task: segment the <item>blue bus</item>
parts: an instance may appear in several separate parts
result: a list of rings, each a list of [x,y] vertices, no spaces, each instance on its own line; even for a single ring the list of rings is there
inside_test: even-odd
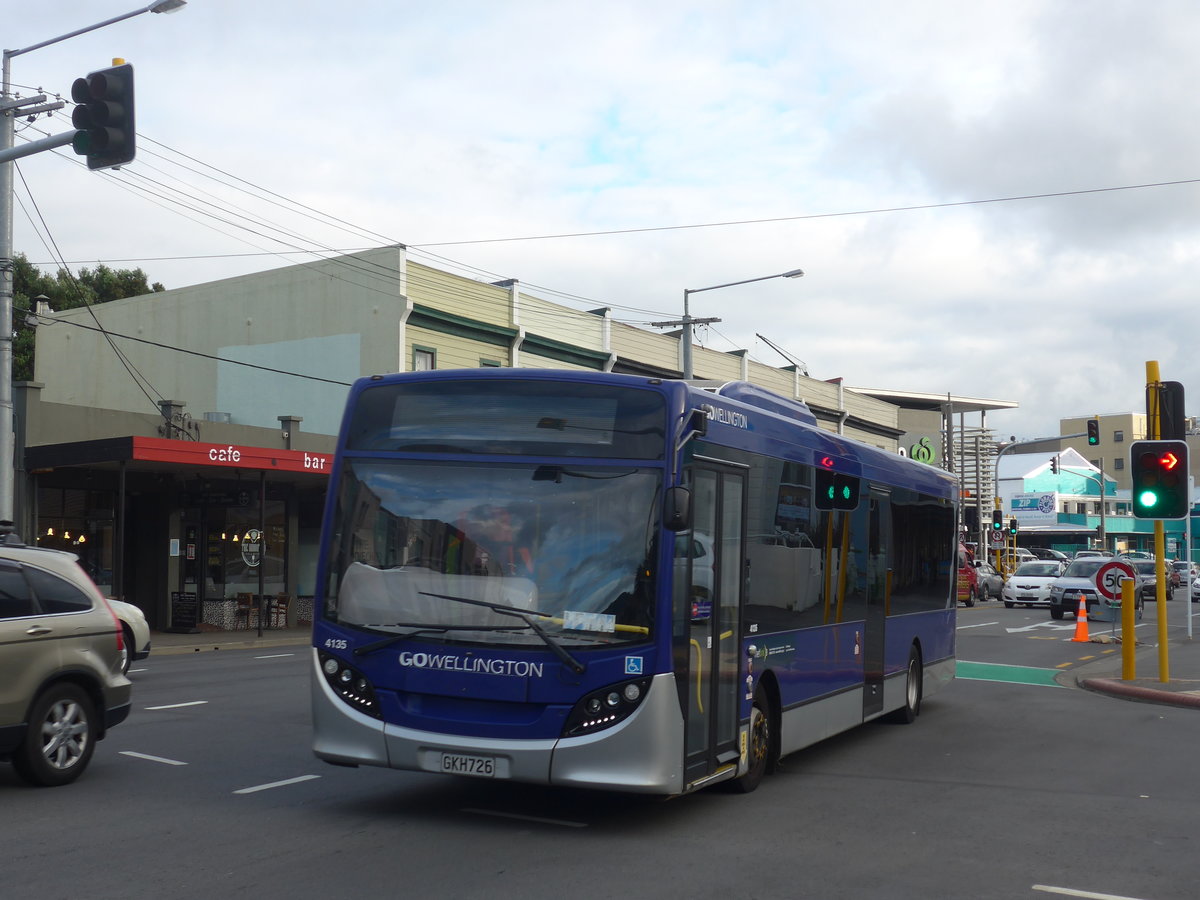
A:
[[[925,697],[954,678],[957,482],[943,471],[820,429],[807,406],[743,382],[716,385],[609,373],[506,369],[413,372],[359,379],[350,392],[331,474],[317,573],[312,658],[314,753],[326,762],[675,796],[719,783],[751,791],[784,755],[873,719],[914,720]]]

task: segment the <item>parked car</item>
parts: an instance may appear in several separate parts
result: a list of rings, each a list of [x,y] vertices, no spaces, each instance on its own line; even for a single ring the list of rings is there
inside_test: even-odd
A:
[[[1084,598],[1088,611],[1102,600],[1096,587],[1095,576],[1099,569],[1109,561],[1106,556],[1094,555],[1075,559],[1049,587],[1049,606],[1052,619],[1062,619],[1066,613],[1077,615],[1080,596]]]
[[[1178,587],[1185,583],[1190,584],[1200,573],[1197,568],[1196,564],[1186,560],[1174,560],[1170,564],[1174,574],[1172,581],[1172,587]]]
[[[1050,586],[1063,573],[1064,567],[1061,562],[1049,560],[1039,560],[1022,564],[1004,584],[1001,597],[1006,608],[1012,608],[1016,605],[1033,606],[1050,604]]]
[[[1157,564],[1155,560],[1142,558],[1126,558],[1125,560],[1134,570],[1137,580],[1137,594],[1139,599],[1143,601],[1156,599],[1156,589],[1157,581],[1156,568]],[[1171,593],[1168,589],[1166,599],[1172,599]]]
[[[1114,555],[1111,551],[1105,550],[1080,550],[1075,552],[1073,559],[1100,557],[1113,557]]]
[[[1048,548],[1030,548],[1030,552],[1039,560],[1057,561],[1065,565],[1069,560],[1068,556],[1060,551]]]
[[[122,626],[123,636],[122,674],[127,674],[133,661],[149,657],[151,645],[150,630],[143,611],[135,605],[112,598],[106,598],[109,605],[117,616]]]
[[[1196,603],[1200,602],[1200,577],[1198,577],[1191,582],[1190,592],[1191,598],[1191,602]]]
[[[973,607],[978,594],[978,578],[972,555],[960,541],[958,546],[957,559],[958,563],[956,589],[957,602],[961,602],[968,607]]]
[[[994,597],[1000,597],[1004,584],[1004,578],[991,564],[975,559],[974,564],[977,581],[976,594],[977,600],[986,601]]]
[[[121,671],[124,639],[121,623],[101,593],[71,553],[25,546],[11,534],[0,540],[0,760],[10,761],[22,779],[39,786],[65,785],[80,776],[89,764],[97,741],[128,716],[131,703],[131,684]]]

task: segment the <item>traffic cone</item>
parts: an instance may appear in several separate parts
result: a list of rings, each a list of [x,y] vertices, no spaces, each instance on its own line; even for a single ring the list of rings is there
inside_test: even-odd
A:
[[[1074,636],[1071,642],[1090,642],[1086,602],[1084,594],[1080,593],[1079,605],[1076,614],[1076,627]]]

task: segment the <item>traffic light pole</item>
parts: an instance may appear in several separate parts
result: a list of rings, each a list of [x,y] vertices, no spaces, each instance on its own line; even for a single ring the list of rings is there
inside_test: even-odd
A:
[[[158,0],[146,6],[20,49],[3,51],[0,91],[0,521],[14,521],[15,459],[13,383],[12,378],[14,271],[13,226],[13,160],[73,142],[75,130],[27,145],[14,153],[15,117],[61,108],[61,103],[31,106],[45,100],[45,96],[21,99],[14,98],[11,89],[11,60],[15,57],[107,26],[146,13],[170,13],[185,5],[186,0]]]
[[[1169,659],[1165,572],[1165,531],[1162,519],[1154,519],[1154,542],[1156,585],[1157,634],[1159,650],[1159,680],[1163,683],[1169,682]],[[1149,390],[1150,385],[1156,385],[1161,381],[1158,361],[1147,361],[1145,365],[1146,372],[1148,405],[1147,414],[1150,439],[1159,440],[1161,436],[1161,421],[1158,400],[1158,392]],[[1133,635],[1123,636],[1123,640],[1127,637],[1133,641]]]

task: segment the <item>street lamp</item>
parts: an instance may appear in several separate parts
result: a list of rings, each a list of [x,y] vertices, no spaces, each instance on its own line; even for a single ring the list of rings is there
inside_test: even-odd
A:
[[[20,101],[11,96],[11,59],[15,57],[104,27],[146,13],[172,13],[186,5],[186,0],[159,0],[143,7],[83,28],[20,49],[3,51],[2,80],[0,87],[0,520],[13,521],[14,473],[14,408],[12,384],[13,316],[13,151],[16,117],[35,110],[19,110],[28,101]],[[39,149],[50,149],[70,142],[73,131],[41,141]],[[61,102],[48,108],[60,108]]]
[[[692,352],[692,330],[694,324],[706,324],[720,321],[719,318],[694,319],[690,316],[689,299],[691,294],[779,278],[797,278],[806,274],[799,268],[781,273],[701,288],[684,290],[684,312],[683,319],[651,324],[656,327],[661,327],[678,325],[682,326],[683,354],[683,379],[691,379],[693,375]]]

